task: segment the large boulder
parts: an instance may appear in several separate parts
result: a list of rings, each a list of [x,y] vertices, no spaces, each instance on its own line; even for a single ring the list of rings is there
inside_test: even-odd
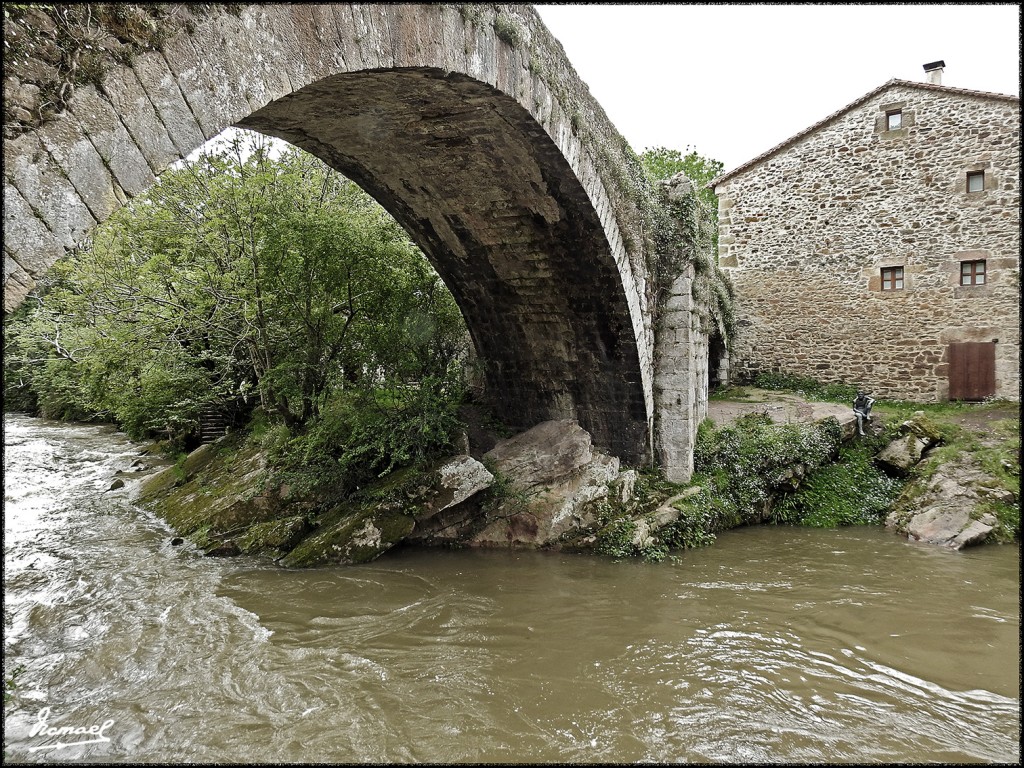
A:
[[[593,450],[590,435],[573,419],[544,422],[525,432],[499,443],[483,457],[494,466],[499,477],[506,481],[504,494],[494,498],[486,514],[486,524],[468,537],[467,543],[480,546],[542,546],[554,543],[565,533],[596,523],[595,501],[608,495],[610,483],[619,477],[619,460]]]
[[[317,532],[306,538],[279,561],[286,567],[308,567],[326,564],[356,564],[372,561],[401,541],[414,528],[415,520],[401,509],[385,504],[370,505],[362,508],[349,504],[345,504],[326,515]]]
[[[920,463],[929,449],[942,442],[941,433],[922,411],[916,411],[912,418],[903,422],[900,426],[898,436],[875,457],[876,462],[882,470],[895,477],[907,477],[916,465]]]
[[[967,509],[936,505],[914,515],[906,525],[907,538],[925,543],[938,544],[957,550],[969,545],[983,543],[995,527],[997,521],[994,515],[987,513],[983,514],[976,520],[972,520]]]
[[[516,487],[526,490],[564,481],[580,468],[591,462],[594,455],[591,443],[591,436],[573,418],[543,422],[524,432],[500,442],[484,455],[484,459],[493,463],[502,474],[512,478]]]
[[[893,440],[875,457],[875,461],[883,471],[891,475],[905,478],[922,459],[927,445],[914,434],[908,433]]]
[[[915,541],[943,546],[956,550],[986,541],[999,523],[990,510],[992,503],[1016,503],[1013,494],[1000,488],[994,478],[990,477],[968,455],[962,455],[957,460],[940,465],[924,486],[923,491],[913,493],[908,490],[887,518],[885,526]]]
[[[283,566],[307,567],[330,563],[339,564],[354,564],[372,561],[410,535],[418,524],[424,524],[451,507],[456,507],[493,483],[494,477],[480,462],[468,456],[459,456],[440,462],[426,470],[411,468],[398,471],[362,491],[357,499],[348,501],[331,511],[318,521],[316,530],[280,560]]]
[[[434,471],[425,474],[417,489],[417,496],[409,511],[419,525],[443,511],[460,504],[494,483],[495,477],[482,463],[468,455],[460,455],[442,462]]]

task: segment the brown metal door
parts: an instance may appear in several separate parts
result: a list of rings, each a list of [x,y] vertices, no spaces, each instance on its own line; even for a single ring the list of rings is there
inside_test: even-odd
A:
[[[990,342],[949,343],[948,350],[949,374],[949,400],[979,400],[995,395],[995,343]]]

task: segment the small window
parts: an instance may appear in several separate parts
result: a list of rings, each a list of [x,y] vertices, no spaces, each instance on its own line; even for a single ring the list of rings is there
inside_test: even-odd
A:
[[[979,171],[975,172],[967,172],[967,192],[982,192],[984,189],[984,171]]]
[[[886,113],[886,130],[896,130],[902,127],[902,110],[893,110]]]
[[[984,285],[986,281],[986,260],[961,261],[960,270],[960,285],[964,286],[977,285]]]
[[[904,267],[881,268],[881,282],[882,290],[886,291],[904,289]]]

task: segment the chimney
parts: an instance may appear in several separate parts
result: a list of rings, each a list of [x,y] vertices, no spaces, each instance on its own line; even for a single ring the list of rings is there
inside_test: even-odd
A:
[[[923,67],[927,77],[927,83],[935,85],[941,85],[943,69],[944,69],[945,65],[944,61],[941,60],[923,65]]]

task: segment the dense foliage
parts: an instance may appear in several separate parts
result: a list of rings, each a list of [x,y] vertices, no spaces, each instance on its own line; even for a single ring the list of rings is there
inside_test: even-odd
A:
[[[596,551],[616,557],[638,557],[653,561],[661,560],[673,550],[695,548],[711,544],[719,532],[743,525],[760,523],[772,518],[773,505],[788,492],[798,487],[806,474],[830,465],[839,450],[842,435],[841,428],[834,418],[814,424],[777,424],[764,414],[750,414],[721,429],[716,429],[710,420],[704,420],[698,431],[694,456],[695,473],[690,485],[697,491],[683,496],[673,503],[680,516],[646,541],[637,544],[637,520],[628,514],[608,520],[608,525],[598,533]],[[790,522],[804,522],[795,512]]]
[[[640,156],[641,163],[649,178],[654,181],[667,179],[679,172],[683,173],[696,184],[698,196],[717,218],[717,198],[712,187],[709,187],[710,182],[724,171],[724,164],[720,161],[701,156],[693,149],[684,154],[678,150],[661,147],[647,148]]]
[[[781,499],[773,508],[771,517],[774,522],[799,524],[814,527],[833,527],[882,523],[904,487],[902,482],[885,474],[872,462],[877,449],[866,442],[858,442],[842,448],[838,462],[820,468],[810,474],[797,490]]]
[[[695,472],[711,490],[716,503],[725,504],[724,517],[739,515],[743,522],[757,522],[765,518],[774,495],[787,487],[797,487],[806,471],[812,470],[834,460],[841,441],[841,428],[833,418],[817,424],[777,424],[764,414],[750,414],[738,418],[735,423],[716,431],[706,421],[698,432],[694,457]]]
[[[732,288],[726,276],[716,268],[718,245],[718,208],[717,197],[709,183],[725,169],[722,162],[699,155],[694,149],[685,154],[677,150],[659,147],[646,149],[639,157],[644,172],[652,182],[665,181],[681,171],[694,183],[694,194],[698,206],[705,208],[704,212],[692,210],[693,203],[675,202],[676,214],[681,221],[687,222],[687,239],[692,250],[695,278],[692,288],[698,311],[701,315],[702,330],[711,334],[716,334],[727,343],[732,339],[735,323]],[[673,278],[678,270],[668,269]]]
[[[6,324],[4,388],[7,407],[38,412],[49,417],[114,420],[134,438],[164,436],[185,448],[194,438],[202,411],[214,409],[242,423],[257,406],[269,424],[285,430],[278,445],[334,461],[338,455],[376,467],[411,461],[450,441],[457,432],[453,412],[462,392],[462,365],[467,338],[462,318],[448,290],[398,224],[358,187],[301,150],[289,148],[279,154],[261,136],[238,134],[225,146],[162,176],[159,183],[98,227],[93,244],[53,267],[44,284]]]

